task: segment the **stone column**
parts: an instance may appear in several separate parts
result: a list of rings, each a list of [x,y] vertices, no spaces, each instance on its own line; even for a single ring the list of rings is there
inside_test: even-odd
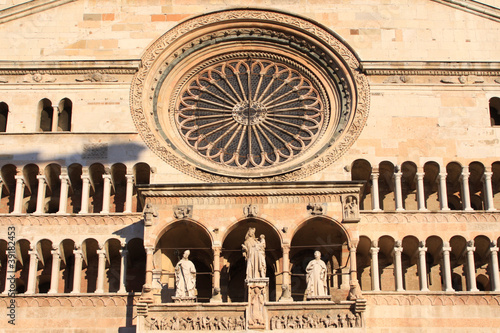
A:
[[[59,177],[61,181],[60,193],[59,210],[56,214],[66,214],[67,212],[67,203],[68,195],[69,183],[69,179],[68,175],[60,175]]]
[[[442,211],[449,211],[450,209],[448,206],[447,191],[446,180],[446,176],[447,176],[446,172],[440,172],[438,176],[439,178],[439,187],[438,185],[439,193],[440,207]]]
[[[110,199],[111,191],[111,175],[109,174],[103,174],[102,176],[104,181],[103,190],[103,198],[102,209],[101,214],[109,214]]]
[[[213,247],[213,265],[214,269],[213,276],[213,288],[216,289],[220,289],[220,258],[221,248],[219,247]]]
[[[29,266],[28,278],[27,289],[25,293],[26,294],[34,294],[36,291],[37,267],[38,269],[38,258],[37,251],[35,250],[30,250],[29,253],[30,257]]]
[[[378,255],[379,251],[378,242],[376,241],[372,241],[372,246],[370,250],[372,259],[371,262],[371,270],[372,290],[375,291],[380,291],[380,289],[379,266]]]
[[[36,206],[36,211],[33,213],[36,215],[40,215],[44,213],[44,209],[46,190],[46,186],[47,184],[46,179],[44,175],[37,175],[38,183],[37,199]]]
[[[394,185],[395,205],[396,211],[404,211],[402,197],[402,183],[401,185],[402,172],[399,171],[399,167],[397,167],[397,171],[395,172],[393,176],[394,181]]]
[[[418,172],[416,173],[417,183],[417,198],[418,210],[422,211],[426,211],[425,193],[424,180],[425,173],[423,172]]]
[[[104,279],[105,271],[106,255],[105,251],[101,246],[100,248],[97,252],[98,256],[98,262],[97,283],[97,287],[95,291],[95,293],[104,293]]]
[[[53,132],[57,132],[58,126],[59,110],[58,106],[52,106],[53,110],[53,114],[51,127],[51,131]]]
[[[73,289],[71,292],[72,294],[76,294],[80,293],[81,285],[81,274],[82,268],[83,254],[81,250],[78,249],[74,251],[75,260],[74,261],[74,274],[73,285]]]
[[[133,190],[133,186],[134,176],[130,174],[126,174],[126,178],[127,182],[126,187],[126,196],[125,209],[124,213],[131,213],[132,211],[132,204]]]
[[[283,254],[283,261],[282,265],[283,277],[283,284],[289,286],[291,281],[290,280],[290,273],[289,269],[290,263],[289,255],[290,251],[290,244],[283,244],[282,248]]]
[[[491,211],[495,211],[493,194],[492,185],[492,174],[494,174],[490,171],[485,171],[482,177],[482,181],[484,186],[484,195],[485,205],[486,210]]]
[[[375,211],[381,211],[380,207],[379,198],[379,190],[378,183],[379,175],[378,170],[376,171],[372,171],[371,175],[372,185],[371,193],[372,195],[372,210]]]
[[[12,214],[21,214],[22,212],[22,203],[24,196],[24,191],[25,185],[23,176],[17,175],[15,177],[16,181],[15,198],[14,204],[14,208]]]
[[[476,284],[475,266],[474,257],[474,253],[475,249],[473,240],[467,242],[466,253],[467,251],[467,262],[468,290],[471,291],[478,291]]]
[[[492,286],[491,290],[496,292],[500,291],[500,281],[499,270],[498,253],[499,249],[497,246],[496,241],[492,241],[491,244],[489,251],[491,263],[490,271],[491,273],[491,278]]]
[[[425,242],[421,241],[423,242],[420,242],[420,247],[418,248],[419,262],[419,274],[420,280],[419,278],[420,286],[420,291],[429,291],[427,281],[427,274],[426,253],[427,249],[425,246]]]
[[[80,214],[86,214],[88,213],[88,209],[90,192],[90,178],[88,174],[82,174],[81,178],[82,180],[82,188],[81,209],[79,213]]]
[[[150,247],[148,247],[144,250],[146,250],[146,268],[145,285],[145,289],[147,290],[151,290],[152,286],[153,278],[153,260],[154,248]]]
[[[59,250],[55,249],[54,248],[51,252],[52,256],[52,260],[51,279],[50,289],[47,293],[52,294],[58,293],[59,280],[60,262],[60,255]]]
[[[120,293],[126,293],[126,288],[127,266],[127,262],[128,250],[124,247],[123,246],[120,250],[121,259],[120,264],[120,287],[118,291]]]
[[[449,243],[444,241],[442,249],[443,263],[443,273],[444,291],[449,292],[455,291],[454,290],[452,286],[452,276],[451,269],[450,256],[451,248]]]
[[[403,284],[402,260],[402,253],[403,249],[400,241],[396,241],[395,246],[393,251],[394,257],[394,267],[395,283],[396,291],[404,291]]]
[[[463,209],[466,211],[471,211],[473,210],[471,206],[470,196],[469,183],[469,178],[470,174],[469,171],[468,166],[464,166],[462,169],[462,173],[460,177],[460,179],[462,187],[462,199]]]

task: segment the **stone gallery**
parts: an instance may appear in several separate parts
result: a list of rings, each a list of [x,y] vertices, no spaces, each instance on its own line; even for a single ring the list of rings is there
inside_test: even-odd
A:
[[[0,0],[0,138],[0,305],[4,310],[0,324],[1,332],[151,332],[155,331],[352,332],[500,332],[500,275],[498,249],[500,229],[500,3],[495,0],[275,0],[243,1],[161,0],[122,1],[94,0]]]

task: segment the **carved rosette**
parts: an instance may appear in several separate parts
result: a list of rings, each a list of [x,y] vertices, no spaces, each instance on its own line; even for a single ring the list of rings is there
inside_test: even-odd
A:
[[[131,112],[138,131],[148,146],[167,163],[191,176],[211,182],[264,181],[289,181],[301,179],[321,170],[337,160],[354,142],[359,135],[367,119],[369,104],[369,90],[367,78],[361,72],[359,62],[353,52],[331,32],[313,22],[287,14],[262,10],[242,9],[218,12],[197,17],[180,24],[159,38],[147,51],[142,59],[142,66],[134,78],[131,89]]]

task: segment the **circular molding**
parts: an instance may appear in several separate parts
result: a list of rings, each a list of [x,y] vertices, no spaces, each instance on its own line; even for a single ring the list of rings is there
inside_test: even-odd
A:
[[[337,160],[357,139],[367,119],[369,106],[369,85],[356,56],[339,38],[325,28],[305,19],[278,12],[255,9],[236,9],[199,16],[181,23],[155,41],[142,56],[142,66],[133,79],[131,89],[131,112],[138,131],[149,148],[173,167],[199,179],[212,182],[265,181],[294,181],[316,173]]]

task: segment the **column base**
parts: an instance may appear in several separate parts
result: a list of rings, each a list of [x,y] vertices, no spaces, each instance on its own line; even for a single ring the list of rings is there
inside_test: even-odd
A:
[[[181,297],[172,296],[172,301],[173,299],[174,303],[196,303],[196,296],[179,296]]]

